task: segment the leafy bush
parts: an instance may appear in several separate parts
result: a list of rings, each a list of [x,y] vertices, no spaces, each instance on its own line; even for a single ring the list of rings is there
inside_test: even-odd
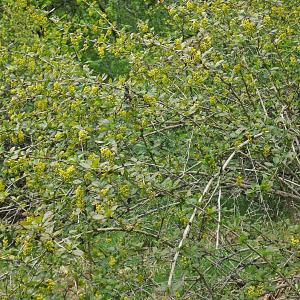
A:
[[[117,10],[116,1],[105,2],[108,6],[98,7],[102,2],[76,1],[57,8],[57,1],[6,0],[1,4],[0,79],[0,216],[1,220],[0,299],[259,299],[270,299],[285,294],[294,299],[299,298],[299,216],[298,203],[300,199],[299,88],[299,8],[296,1],[184,1],[132,2],[131,7],[143,6],[139,19],[127,19],[128,13]],[[166,24],[160,32],[158,16],[163,16]]]

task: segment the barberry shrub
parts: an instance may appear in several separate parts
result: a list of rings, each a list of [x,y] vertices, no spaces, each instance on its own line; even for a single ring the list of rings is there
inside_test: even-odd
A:
[[[296,300],[299,296],[299,229],[300,174],[299,25],[300,9],[296,1],[202,1],[198,0],[162,1],[135,1],[119,10],[118,1],[66,1],[62,7],[57,1],[5,0],[0,4],[0,228],[0,299],[260,299],[268,299],[285,295]],[[140,9],[136,16],[130,9]]]

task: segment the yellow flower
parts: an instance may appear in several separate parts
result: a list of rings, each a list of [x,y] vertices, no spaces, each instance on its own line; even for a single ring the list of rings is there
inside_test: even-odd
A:
[[[76,168],[73,166],[71,166],[67,168],[66,173],[69,175],[73,174],[75,172]]]
[[[69,85],[68,88],[68,92],[69,90],[70,94],[74,94],[76,90],[75,86],[73,85]]]
[[[103,211],[103,206],[100,204],[96,204],[96,208],[95,209],[98,214],[101,214]]]
[[[147,23],[143,22],[139,22],[138,24],[138,28],[140,32],[145,33],[149,31],[149,28]]]
[[[140,283],[144,280],[144,276],[142,274],[138,274],[137,277],[138,282],[140,282]]]
[[[197,30],[199,30],[201,27],[201,23],[197,20],[192,20],[192,24],[191,25],[192,29]]]
[[[43,162],[39,162],[33,167],[34,171],[38,174],[42,174],[45,170],[46,168],[46,164]]]
[[[36,104],[35,104],[37,108],[41,110],[45,110],[47,107],[47,100],[45,99],[41,100],[36,101]]]
[[[249,32],[250,32],[254,31],[256,26],[255,25],[251,20],[247,19],[246,19],[242,21],[242,24],[241,24],[244,29],[245,30]]]
[[[182,50],[183,46],[182,41],[181,43],[181,39],[177,39],[175,40],[174,49],[177,50]]]
[[[84,209],[85,205],[85,203],[83,199],[81,198],[79,199],[77,199],[76,204],[77,208],[81,209],[80,210]]]
[[[79,185],[75,191],[75,194],[77,198],[82,198],[83,197],[85,193],[84,189],[80,186]]]
[[[159,75],[159,70],[156,68],[154,68],[148,71],[148,76],[151,77],[155,78],[156,77]]]
[[[108,166],[103,166],[101,169],[101,173],[104,177],[105,176],[107,175],[109,170]]]
[[[129,193],[129,186],[126,184],[124,184],[120,186],[119,191],[122,196],[127,197]]]
[[[186,8],[190,10],[194,9],[195,5],[192,1],[188,0],[190,1],[187,1],[186,6]]]
[[[83,90],[84,93],[90,93],[91,89],[91,87],[87,85],[86,85]]]
[[[237,186],[241,186],[241,185],[243,182],[243,177],[239,175],[240,176],[237,176],[236,180],[236,184]]]
[[[127,116],[127,112],[124,110],[120,110],[120,112],[119,110],[117,114],[120,116],[125,117]]]
[[[294,247],[298,246],[300,243],[300,239],[293,236],[290,240],[291,245]]]
[[[252,136],[250,132],[246,132],[245,137],[246,135],[247,140],[250,141],[252,140]]]
[[[54,249],[54,244],[52,240],[47,240],[49,241],[46,241],[44,245],[47,251],[48,250],[50,252],[52,252]]]
[[[296,57],[293,55],[291,56],[290,57],[290,61],[292,65],[295,65],[297,61]]]
[[[200,24],[203,29],[205,29],[207,27],[208,23],[209,23],[208,18],[207,19],[206,17],[202,19]]]
[[[101,154],[104,158],[109,159],[113,156],[113,152],[108,148],[102,148],[100,151]]]
[[[100,195],[104,197],[108,194],[109,190],[109,188],[104,188],[100,190]]]
[[[23,131],[21,130],[19,130],[18,133],[18,138],[19,142],[23,142],[25,138],[25,135]]]
[[[212,45],[212,40],[210,36],[207,36],[203,41],[200,47],[202,52],[203,52],[209,49]]]
[[[270,153],[270,146],[266,144],[267,145],[264,145],[263,150],[263,154],[266,158]]]
[[[150,104],[151,105],[155,104],[157,101],[157,99],[155,97],[148,94],[145,94],[143,97],[146,103]]]
[[[105,53],[105,47],[103,46],[99,46],[97,49],[97,51],[100,57],[103,57]]]
[[[284,10],[282,6],[273,6],[272,9],[272,14],[276,15],[276,16],[280,17],[284,16]]]
[[[84,179],[86,180],[90,180],[94,177],[93,176],[92,172],[88,171],[87,171],[84,176]]]
[[[78,136],[80,141],[87,139],[88,135],[88,132],[87,131],[82,129],[82,130],[79,131]]]
[[[28,238],[24,241],[23,245],[22,252],[25,256],[29,254],[32,250],[32,244],[30,240],[30,238]]]
[[[2,246],[3,248],[7,248],[8,246],[8,241],[5,237],[2,241]]]
[[[241,65],[240,64],[236,64],[234,67],[234,70],[236,73],[240,71],[241,69]]]
[[[54,90],[57,91],[60,89],[60,83],[56,81],[53,85]]]
[[[255,287],[254,286],[250,286],[249,288],[248,286],[247,293],[250,297],[251,296],[255,294]]]
[[[72,175],[73,175],[76,170],[75,166],[71,166],[69,167],[65,170],[60,169],[59,172],[58,170],[60,176],[65,180],[70,179]]]
[[[263,19],[263,24],[268,25],[271,23],[271,17],[268,15],[266,15]]]
[[[229,9],[230,8],[228,4],[224,3],[221,8],[224,13],[227,13]]]
[[[117,261],[115,257],[111,256],[110,255],[108,265],[111,267],[115,266],[115,265]]]
[[[99,87],[94,85],[93,87],[92,85],[91,92],[92,94],[96,94],[99,90]]]
[[[46,281],[48,291],[49,290],[53,289],[55,283],[52,279],[47,279]]]
[[[34,299],[37,300],[44,300],[45,298],[40,294],[36,294],[38,295],[35,295]]]
[[[64,135],[64,133],[62,132],[57,132],[54,137],[57,141],[58,140],[61,139]]]
[[[0,192],[4,192],[6,187],[4,182],[1,178],[0,180]]]
[[[258,297],[263,294],[263,290],[264,288],[263,284],[258,284],[260,285],[254,286],[252,285],[247,288],[247,292],[246,292],[248,296],[254,297]]]

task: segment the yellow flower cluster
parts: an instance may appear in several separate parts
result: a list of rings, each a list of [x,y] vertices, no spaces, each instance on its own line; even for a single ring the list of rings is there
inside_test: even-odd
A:
[[[8,247],[8,239],[4,238],[2,241],[2,246],[4,249]]]
[[[79,32],[76,34],[72,33],[71,37],[70,38],[71,42],[74,46],[78,46],[82,38],[81,34]]]
[[[252,140],[252,134],[250,132],[246,132],[245,135],[245,136],[249,142],[250,141]]]
[[[80,186],[79,185],[75,191],[75,194],[77,198],[82,198],[83,197],[85,193],[84,189]]]
[[[145,33],[149,31],[149,28],[147,23],[143,22],[139,22],[138,24],[138,28],[140,32]]]
[[[295,56],[293,55],[291,56],[290,57],[290,62],[293,66],[294,65],[297,63],[297,60]]]
[[[84,199],[85,191],[81,186],[78,186],[76,190],[75,189],[76,204],[77,208],[82,209],[84,209],[85,205]]]
[[[159,70],[156,68],[154,68],[148,71],[148,76],[154,79],[158,79],[157,78],[159,75]]]
[[[68,88],[69,93],[73,95],[75,93],[76,89],[74,85],[69,85]]]
[[[263,24],[266,25],[270,25],[271,21],[271,17],[268,15],[266,15],[263,19]]]
[[[237,74],[241,69],[241,65],[240,64],[236,64],[233,69],[234,69],[234,70]]]
[[[147,103],[151,105],[155,105],[157,101],[157,99],[155,97],[148,94],[145,94],[143,97],[143,98],[145,101]]]
[[[102,205],[100,204],[96,204],[96,209],[95,207],[96,213],[100,214],[103,213],[104,210]]]
[[[193,1],[189,0],[188,0],[186,4],[186,8],[189,10],[193,10],[195,7],[195,3]]]
[[[285,14],[285,12],[283,6],[273,6],[271,10],[272,11],[272,15],[279,17],[283,17]]]
[[[61,87],[60,83],[56,81],[55,83],[54,81],[53,87],[54,91],[59,91]]]
[[[248,287],[247,292],[246,292],[248,296],[254,297],[258,297],[262,295],[263,294],[263,290],[264,288],[263,284],[259,284],[256,286],[252,285]]]
[[[111,256],[109,258],[108,265],[111,267],[115,266],[115,265],[117,261],[115,257]]]
[[[81,210],[83,210],[85,207],[85,203],[83,199],[77,199],[76,202],[76,207],[80,209]]]
[[[47,107],[47,99],[40,99],[36,101],[35,104],[36,107],[41,110],[45,110]]]
[[[237,186],[241,186],[243,182],[243,177],[239,175],[240,176],[237,176],[236,180],[236,184]]]
[[[266,158],[270,153],[270,146],[266,144],[267,145],[264,145],[263,150],[263,154]]]
[[[0,192],[4,192],[6,187],[4,182],[1,178],[0,180]]]
[[[75,166],[71,166],[69,167],[65,170],[60,169],[59,171],[59,175],[65,180],[67,180],[71,178],[74,174],[76,170]]]
[[[248,32],[249,32],[249,33],[254,31],[256,27],[254,23],[250,20],[249,19],[245,19],[241,22],[243,23],[241,24],[244,30]]]
[[[43,162],[38,162],[33,168],[36,173],[40,175],[43,174],[43,173],[46,169],[46,164]]]
[[[52,252],[54,249],[54,244],[52,240],[47,240],[44,244],[45,249],[50,252]]]
[[[108,148],[102,148],[100,151],[102,157],[104,157],[106,159],[111,159],[113,156],[113,152]]]
[[[109,192],[109,188],[104,188],[102,189],[101,189],[99,194],[101,194],[99,195],[103,197],[107,196],[108,192]]]
[[[120,186],[119,191],[122,196],[127,197],[129,193],[129,188],[128,184],[124,184]]]
[[[203,52],[209,49],[212,45],[212,38],[210,36],[206,36],[203,40],[202,44],[201,42],[200,50]]]
[[[93,177],[93,176],[92,172],[88,171],[87,171],[84,176],[84,179],[87,181],[91,180]]]
[[[85,130],[83,129],[78,132],[78,136],[80,141],[86,140],[88,137],[88,132]]]
[[[52,290],[55,284],[55,282],[51,279],[47,279],[46,282],[47,286],[47,290]]]
[[[296,246],[300,245],[300,239],[294,236],[290,239],[290,244],[294,247],[298,247]]]
[[[60,140],[64,135],[64,133],[62,132],[57,132],[54,137],[56,141],[57,140]]]
[[[44,296],[40,294],[36,294],[38,295],[35,295],[34,299],[37,300],[45,300]]]
[[[209,101],[211,105],[215,105],[217,101],[215,96],[211,96],[210,98],[209,96]]]
[[[97,94],[99,90],[99,87],[95,85],[94,84],[91,88],[91,94]]]
[[[99,46],[97,48],[98,55],[100,56],[100,58],[104,57],[105,53],[105,51],[106,47],[103,45]]]
[[[26,238],[24,242],[23,241],[22,250],[22,254],[26,256],[32,251],[32,245],[31,240],[30,238]]]

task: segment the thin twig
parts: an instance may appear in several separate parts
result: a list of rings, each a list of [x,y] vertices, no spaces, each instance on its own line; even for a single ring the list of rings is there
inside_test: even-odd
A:
[[[221,192],[222,194],[221,190],[221,186],[219,189],[218,204],[218,220],[216,236],[216,249],[220,248],[219,247],[220,232],[221,216]]]

